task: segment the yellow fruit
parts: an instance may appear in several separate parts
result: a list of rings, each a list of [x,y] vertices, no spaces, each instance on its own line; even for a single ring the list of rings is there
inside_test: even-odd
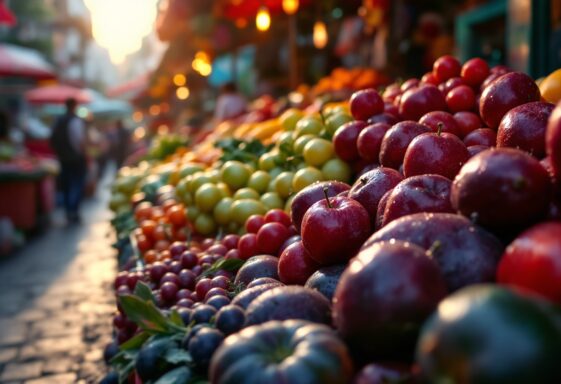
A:
[[[278,194],[283,198],[287,198],[293,191],[292,187],[292,183],[294,176],[294,172],[283,172],[275,178],[275,189]]]
[[[311,140],[304,146],[303,153],[304,158],[307,164],[316,167],[320,167],[324,164],[334,156],[334,150],[332,142],[321,138],[315,138]]]
[[[294,194],[288,198],[285,204],[285,205],[284,209],[286,213],[290,214],[291,212],[291,206],[295,196],[297,195],[295,194]]]
[[[264,171],[260,170],[253,173],[250,177],[247,186],[251,188],[259,193],[263,193],[266,192],[268,186],[272,178],[271,178],[270,174]]]
[[[187,217],[189,220],[189,221],[193,223],[200,214],[201,213],[199,209],[195,206],[189,206],[187,209]]]
[[[230,197],[232,196],[232,192],[228,186],[228,185],[223,182],[219,182],[215,185],[218,187],[221,192],[223,197]]]
[[[215,206],[223,197],[221,190],[214,184],[210,183],[206,183],[201,186],[197,190],[195,194],[195,203],[197,207],[200,211],[205,212],[211,212]]]
[[[251,170],[244,164],[238,161],[228,161],[224,163],[221,169],[221,175],[222,181],[226,183],[228,186],[234,190],[244,187],[247,183],[251,174]]]
[[[212,183],[212,179],[209,176],[202,172],[198,172],[187,178],[191,178],[191,180],[188,185],[188,191],[191,193],[195,193],[198,189],[198,188],[204,184],[208,183]]]
[[[200,214],[196,219],[194,223],[194,228],[196,232],[202,235],[210,235],[216,231],[216,224],[214,221],[212,216],[208,214]]]
[[[274,208],[282,209],[284,206],[284,200],[275,192],[268,192],[264,194],[261,197],[260,201],[263,203],[267,210],[276,209]]]
[[[278,153],[269,152],[264,154],[259,158],[259,169],[263,170],[264,171],[269,171],[275,167],[278,156]]]
[[[244,225],[248,217],[254,214],[265,214],[266,210],[265,206],[258,200],[246,199],[243,199],[234,201],[231,207],[231,218],[240,225]]]
[[[292,183],[292,188],[294,192],[297,192],[312,184],[317,181],[321,181],[325,179],[322,173],[319,169],[312,167],[308,167],[300,170],[295,173]]]
[[[326,180],[336,180],[348,183],[351,178],[351,170],[350,166],[339,158],[335,158],[328,161],[324,164],[321,170]]]
[[[231,214],[231,207],[234,201],[232,198],[227,197],[222,199],[214,208],[213,212],[213,216],[216,223],[222,226],[226,225],[232,221]]]
[[[307,134],[297,138],[294,142],[293,149],[295,154],[301,155],[303,152],[305,145],[316,137],[315,135]]]
[[[294,130],[298,121],[304,116],[302,111],[294,108],[290,108],[281,115],[279,119],[280,123],[286,131],[290,131]]]
[[[300,137],[303,135],[308,134],[317,135],[321,132],[324,127],[322,120],[319,118],[310,116],[306,116],[298,121],[295,128],[295,133],[296,137]]]
[[[543,79],[539,85],[540,91],[543,98],[547,101],[551,103],[558,103],[561,99],[561,68],[553,72],[544,79]]]
[[[248,199],[259,200],[260,198],[260,194],[256,191],[250,188],[242,188],[240,189],[234,193],[233,198],[235,200]]]

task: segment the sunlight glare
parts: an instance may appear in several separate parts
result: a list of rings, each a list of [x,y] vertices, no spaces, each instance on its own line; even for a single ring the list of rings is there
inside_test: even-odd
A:
[[[86,5],[91,12],[92,22],[92,30],[94,38],[101,46],[107,49],[113,62],[118,63],[123,62],[127,55],[133,53],[141,48],[142,39],[149,34],[153,27],[157,12],[157,0],[85,0]]]

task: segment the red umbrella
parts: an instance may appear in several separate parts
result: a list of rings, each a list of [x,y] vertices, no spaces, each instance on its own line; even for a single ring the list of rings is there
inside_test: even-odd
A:
[[[87,91],[77,88],[65,85],[53,85],[51,86],[41,87],[33,89],[25,93],[25,97],[28,102],[35,104],[61,104],[70,98],[74,98],[79,103],[90,103],[91,98]]]
[[[37,79],[52,79],[56,77],[53,67],[48,63],[40,53],[34,50],[13,45],[7,44],[0,44],[0,76],[16,76],[27,77]]]
[[[0,0],[0,24],[9,25],[7,26],[12,26],[16,25],[17,21],[16,17],[14,15],[7,7],[4,0]]]

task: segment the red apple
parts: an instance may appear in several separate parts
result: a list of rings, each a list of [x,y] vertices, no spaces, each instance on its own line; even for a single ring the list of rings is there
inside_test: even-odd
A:
[[[386,123],[377,123],[368,126],[360,132],[357,142],[357,146],[358,152],[362,159],[371,162],[377,162],[379,158],[380,146],[385,133],[392,127]]]
[[[378,123],[385,123],[390,125],[391,126],[399,122],[399,120],[396,114],[387,111],[380,114],[370,117],[367,122],[370,125]]]
[[[427,174],[429,175],[414,176],[401,181],[388,195],[382,217],[381,226],[385,226],[390,222],[401,217],[411,214],[423,212],[455,213],[450,201],[451,186],[452,184],[451,180],[439,175]]]
[[[545,222],[534,226],[522,233],[508,246],[500,262],[497,275],[498,283],[519,287],[539,294],[558,304],[561,302],[561,222]]]
[[[253,256],[257,255],[259,253],[259,249],[257,243],[257,238],[256,234],[252,233],[248,233],[240,237],[238,245],[239,256],[242,260],[246,260]]]
[[[395,83],[388,86],[387,86],[382,95],[384,102],[393,102],[397,96],[401,94],[402,92],[399,85]]]
[[[398,169],[401,165],[408,145],[415,137],[423,133],[431,132],[431,128],[425,125],[412,121],[403,121],[391,127],[385,134],[380,147],[379,161],[382,166]]]
[[[550,161],[553,174],[558,183],[561,183],[561,105],[558,105],[554,110],[549,120],[546,132],[546,151]]]
[[[439,83],[439,82],[435,75],[431,72],[428,72],[424,74],[421,79],[421,83],[436,85],[440,84]]]
[[[469,111],[473,109],[475,105],[476,96],[472,88],[466,85],[461,85],[454,88],[447,93],[446,98],[446,102],[449,110],[453,112],[465,111]]]
[[[473,131],[464,137],[463,141],[466,146],[483,145],[488,147],[492,147],[496,145],[497,141],[497,135],[495,131],[489,128],[480,128]]]
[[[359,154],[357,148],[357,141],[360,133],[367,125],[367,123],[360,121],[353,121],[345,124],[337,129],[333,137],[334,150],[338,157],[345,161],[350,162],[355,161],[359,159]]]
[[[326,198],[313,204],[305,214],[302,223],[302,242],[314,260],[322,265],[328,265],[346,262],[356,253],[370,233],[370,222],[368,212],[361,204],[351,198],[338,196],[333,198]],[[327,187],[325,191],[327,195]]]
[[[453,77],[446,81],[446,82],[442,83],[438,86],[439,90],[446,96],[451,90],[461,85],[465,85],[465,83],[463,79],[459,77]]]
[[[461,136],[461,131],[453,116],[449,113],[442,111],[432,111],[422,116],[418,123],[423,124],[431,128],[434,132],[438,132],[439,128],[443,132],[451,133],[459,137]]]
[[[420,82],[420,80],[415,78],[411,78],[405,81],[404,81],[400,87],[400,89],[402,93],[410,89],[416,88],[419,86]]]
[[[541,97],[539,88],[531,77],[521,72],[512,72],[503,75],[494,81],[484,89],[480,99],[480,113],[483,121],[491,128],[496,129],[499,125],[501,120],[506,113],[517,106],[530,102],[539,101]]]
[[[410,89],[403,94],[400,100],[399,109],[399,113],[402,118],[406,120],[417,120],[425,114],[432,111],[442,110],[446,110],[447,108],[444,96],[440,90],[433,85],[424,85],[417,88]]]
[[[476,129],[482,127],[482,122],[478,115],[472,112],[466,111],[457,112],[453,115],[458,127],[459,127],[461,133],[458,137],[464,137],[471,132]]]
[[[358,91],[352,94],[350,101],[350,110],[352,115],[355,120],[365,121],[369,118],[384,111],[384,103],[378,92],[374,89],[371,88]]]
[[[263,225],[258,231],[256,236],[257,246],[260,253],[277,256],[279,250],[283,244],[290,236],[288,229],[285,225],[277,222],[271,222]]]
[[[448,133],[426,133],[418,136],[412,140],[408,147],[404,157],[403,170],[406,177],[425,174],[435,174],[443,176],[449,179],[453,179],[470,156],[464,143],[455,135]]]
[[[442,83],[443,82],[451,78],[460,76],[462,66],[458,60],[452,56],[446,55],[442,56],[435,61],[433,65],[433,73],[438,81]]]
[[[320,265],[313,260],[301,241],[299,241],[292,244],[283,251],[279,259],[278,268],[278,274],[281,282],[285,284],[293,284],[304,285],[309,277],[317,270],[319,269]]]
[[[473,146],[468,146],[467,149],[470,155],[470,158],[476,155],[481,152],[482,152],[491,148],[491,147],[483,145],[471,145]]]
[[[291,209],[291,220],[298,231],[300,231],[303,218],[307,210],[315,203],[325,198],[323,190],[327,186],[327,192],[329,197],[333,197],[343,192],[347,191],[352,187],[345,183],[337,181],[327,181],[325,182],[318,182],[306,187],[297,193],[292,200]]]
[[[453,207],[462,214],[473,219],[477,223],[501,233],[526,227],[545,216],[550,200],[551,179],[538,160],[523,151],[510,148],[498,148],[482,152],[471,158],[462,168],[453,183],[451,199]]]
[[[390,168],[380,167],[368,172],[359,178],[352,187],[349,192],[349,197],[357,201],[367,210],[370,217],[372,228],[375,226],[376,216],[379,202],[383,195],[389,190],[395,187],[399,182],[403,180],[403,176],[397,171]]]
[[[553,104],[544,102],[531,102],[519,106],[512,109],[504,115],[498,128],[496,145],[499,147],[509,147],[521,149],[526,151],[540,159],[545,156],[545,141],[546,129],[550,115],[555,107]]]
[[[461,76],[464,81],[469,85],[475,88],[479,87],[487,77],[489,75],[490,71],[488,63],[484,60],[480,58],[474,58],[465,62],[461,70]]]

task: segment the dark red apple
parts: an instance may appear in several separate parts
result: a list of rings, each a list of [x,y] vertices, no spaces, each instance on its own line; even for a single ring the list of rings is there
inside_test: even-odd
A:
[[[465,85],[465,84],[464,80],[460,77],[453,77],[442,83],[438,85],[438,89],[446,96],[451,90],[461,85]]]
[[[453,116],[459,128],[461,133],[458,137],[464,137],[474,130],[479,128],[483,126],[481,120],[478,115],[473,112],[465,111],[459,111],[461,112],[456,112]]]
[[[305,287],[317,290],[319,292],[322,294],[331,302],[336,288],[342,274],[346,267],[346,265],[333,265],[331,266],[323,267],[314,272],[305,283]]]
[[[517,106],[534,101],[539,101],[541,97],[539,88],[531,77],[521,72],[511,72],[501,76],[484,89],[480,99],[479,109],[482,119],[488,127],[495,129],[499,126],[501,120],[506,113]]]
[[[422,77],[420,82],[426,84],[438,85],[439,83],[439,82],[435,75],[431,72],[426,72]]]
[[[480,128],[473,131],[464,137],[463,141],[467,147],[468,146],[481,145],[489,147],[494,147],[497,143],[497,134],[495,130],[488,128]]]
[[[338,196],[333,198],[326,198],[317,202],[308,209],[304,216],[302,223],[302,242],[314,260],[322,265],[327,265],[343,263],[349,260],[356,252],[370,233],[370,221],[368,212],[359,202],[347,197]]]
[[[468,285],[494,281],[497,264],[503,252],[504,247],[498,239],[490,233],[482,228],[474,225],[466,218],[457,214],[441,213],[418,213],[399,218],[376,232],[364,243],[364,248],[381,241],[389,241],[393,239],[415,244],[426,250],[439,266],[442,272],[450,291],[456,290]]]
[[[397,83],[393,83],[386,87],[382,95],[384,102],[393,102],[396,97],[402,93],[400,87]]]
[[[403,121],[391,127],[385,134],[380,147],[379,161],[382,166],[389,167],[397,170],[401,166],[407,148],[410,142],[417,136],[423,133],[431,132],[431,128],[425,125],[412,121]]]
[[[546,151],[550,161],[553,174],[558,184],[561,183],[561,106],[558,105],[554,110],[549,120],[546,132]]]
[[[278,266],[278,274],[281,282],[288,284],[304,285],[309,277],[320,267],[310,256],[301,241],[292,244],[284,250],[279,259]]]
[[[453,116],[449,113],[442,111],[433,111],[428,113],[421,117],[419,123],[423,124],[431,128],[436,133],[440,128],[441,132],[451,133],[459,137],[460,137],[462,133]]]
[[[238,271],[234,281],[236,284],[241,283],[247,286],[252,281],[258,278],[267,277],[278,279],[278,258],[270,255],[261,255],[259,256],[254,256],[248,259],[245,263]]]
[[[470,158],[476,155],[481,152],[482,152],[491,148],[491,147],[483,145],[471,145],[473,146],[468,146],[467,149],[470,155]]]
[[[350,162],[355,161],[359,159],[359,154],[357,148],[357,141],[360,133],[368,124],[362,121],[353,121],[345,124],[337,129],[333,137],[334,150],[338,157],[345,161]]]
[[[470,86],[464,85],[460,85],[450,90],[446,95],[446,102],[449,110],[453,112],[465,111],[469,111],[473,109],[475,105],[476,97],[475,93]]]
[[[343,273],[335,292],[333,300],[333,315],[335,325],[339,333],[347,343],[355,356],[362,361],[371,361],[378,358],[389,359],[403,359],[411,356],[413,351],[420,326],[447,294],[446,284],[436,263],[427,256],[425,250],[415,245],[399,241],[377,242],[362,249]]]
[[[389,194],[386,202],[381,224],[383,226],[398,218],[411,214],[423,212],[431,212],[454,213],[450,200],[451,187],[452,181],[442,176],[427,174],[428,175],[414,176],[406,179],[400,182]]]
[[[378,116],[384,115],[388,115],[392,116],[393,122],[390,123],[389,121],[387,122],[392,125],[400,121],[399,114],[399,104],[390,103],[385,101],[384,106],[384,113]],[[372,118],[368,120],[370,121]],[[385,119],[388,120],[388,118]]]
[[[551,183],[549,176],[538,160],[523,151],[510,148],[498,148],[482,152],[470,159],[462,168],[453,183],[451,199],[454,209],[481,225],[492,229],[500,233],[513,229],[518,229],[526,227],[545,216],[549,204]]]
[[[394,188],[399,182],[403,180],[403,176],[397,171],[393,169],[384,167],[380,167],[366,173],[357,180],[350,190],[348,196],[361,204],[368,212],[372,228],[374,228],[379,201],[387,191]]]
[[[291,209],[291,219],[296,229],[300,232],[301,228],[301,224],[305,213],[313,204],[325,198],[324,193],[324,187],[327,187],[327,192],[329,197],[333,197],[345,191],[347,191],[352,187],[345,183],[337,181],[327,181],[325,182],[318,182],[306,187],[297,193],[292,200]]]
[[[480,58],[472,58],[464,63],[462,67],[461,74],[462,79],[469,85],[475,88],[479,87],[487,77],[489,75],[490,71],[488,63],[484,60]]]
[[[516,107],[507,112],[502,119],[498,128],[497,137],[497,147],[508,147],[521,149],[526,151],[540,159],[545,156],[545,141],[546,129],[550,115],[555,107],[553,104],[544,102],[531,102]]]
[[[448,108],[447,107],[444,96],[440,90],[433,85],[428,84],[415,88],[410,89],[403,94],[400,100],[399,109],[399,113],[402,118],[406,120],[417,120],[425,114],[432,111],[445,110]]]
[[[380,123],[385,123],[390,125],[391,126],[395,124],[400,121],[399,120],[395,114],[389,112],[385,112],[371,117],[367,120],[367,123],[371,125],[373,124]]]
[[[386,123],[375,123],[364,128],[360,133],[357,142],[357,146],[358,152],[362,159],[372,162],[377,162],[379,158],[380,146],[385,133],[392,127]]]
[[[435,174],[443,176],[449,179],[453,179],[470,156],[464,143],[455,135],[448,133],[426,133],[420,135],[413,139],[409,145],[405,154],[403,166],[404,174],[407,177],[426,174]]]
[[[410,89],[416,88],[419,86],[420,82],[420,80],[415,78],[411,78],[405,81],[404,81],[400,87],[400,89],[402,93]]]
[[[378,204],[378,207],[376,215],[375,226],[375,230],[379,229],[384,225],[382,225],[384,218],[384,214],[387,203],[393,189],[388,191],[383,195]]]
[[[543,296],[557,304],[561,303],[561,222],[544,222],[532,227],[521,234],[508,246],[499,265],[497,279],[499,283],[519,287]]]
[[[384,103],[379,93],[374,89],[371,88],[358,91],[353,93],[350,99],[350,110],[353,117],[356,120],[366,121],[367,119],[384,111]]]

